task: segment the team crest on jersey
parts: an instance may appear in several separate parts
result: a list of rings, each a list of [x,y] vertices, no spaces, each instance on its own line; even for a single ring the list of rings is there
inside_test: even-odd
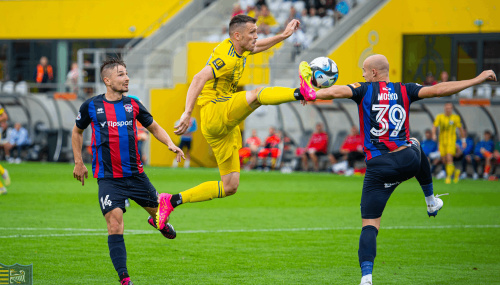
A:
[[[130,113],[131,112],[133,111],[133,106],[131,104],[128,104],[124,105],[125,110]]]
[[[353,88],[357,88],[361,86],[361,84],[357,82],[349,85],[353,87]]]
[[[218,70],[223,67],[225,66],[225,62],[222,59],[218,58],[213,61],[212,62],[215,68]]]
[[[76,118],[76,120],[80,120],[81,118],[81,113],[79,112]]]

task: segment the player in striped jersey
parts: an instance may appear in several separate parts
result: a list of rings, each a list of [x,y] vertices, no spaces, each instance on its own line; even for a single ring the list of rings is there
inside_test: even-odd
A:
[[[386,57],[382,55],[371,55],[363,62],[363,76],[367,83],[355,83],[345,86],[333,86],[316,92],[316,99],[327,99],[349,98],[357,103],[361,133],[364,137],[364,150],[366,158],[367,168],[364,180],[361,201],[362,229],[360,237],[358,254],[362,275],[361,284],[372,284],[372,273],[373,265],[376,254],[376,239],[380,225],[382,213],[391,194],[400,183],[415,176],[420,184],[424,193],[429,216],[435,216],[443,205],[443,201],[433,194],[432,178],[429,163],[418,141],[410,137],[409,126],[410,103],[426,98],[449,96],[469,87],[483,82],[487,80],[496,80],[496,75],[492,70],[484,71],[474,79],[440,83],[432,86],[426,87],[413,83],[394,83],[389,80],[389,63]]]
[[[112,262],[119,276],[121,285],[131,285],[126,264],[127,257],[123,235],[124,229],[123,215],[126,211],[124,199],[131,198],[141,206],[151,215],[148,219],[148,223],[157,229],[155,218],[158,206],[158,193],[144,172],[138,151],[137,120],[170,150],[177,154],[177,160],[184,158],[184,154],[172,141],[166,132],[153,118],[140,101],[124,95],[128,90],[129,79],[125,63],[118,59],[110,59],[103,62],[101,66],[101,77],[105,84],[107,89],[106,93],[90,98],[81,105],[72,134],[72,141],[75,163],[73,174],[75,178],[84,184],[84,180],[88,175],[87,167],[83,164],[82,155],[83,133],[90,123],[92,130],[92,169],[99,186],[99,198],[101,205],[101,210],[106,220],[108,229],[108,245]],[[165,237],[172,239],[176,236],[175,231],[171,225],[166,223],[160,231]]]

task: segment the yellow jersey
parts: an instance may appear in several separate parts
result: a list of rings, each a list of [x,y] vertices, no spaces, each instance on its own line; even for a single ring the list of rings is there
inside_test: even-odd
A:
[[[3,106],[0,104],[0,114],[1,116],[4,112],[5,111]]]
[[[439,127],[439,144],[451,144],[455,145],[456,141],[456,132],[457,128],[462,128],[460,117],[458,115],[454,114],[447,116],[444,114],[438,114],[434,122],[434,126]]]
[[[240,56],[235,50],[232,41],[228,38],[215,47],[207,63],[212,69],[214,78],[206,82],[198,99],[198,105],[203,106],[210,102],[223,102],[229,100],[234,92],[235,92],[239,81],[243,73],[246,61],[246,57],[252,52],[246,51]]]

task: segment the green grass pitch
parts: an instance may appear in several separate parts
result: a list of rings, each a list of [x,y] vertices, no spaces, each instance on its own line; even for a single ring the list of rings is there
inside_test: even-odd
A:
[[[167,240],[147,223],[148,214],[134,202],[125,215],[125,239],[128,256],[128,268],[134,284],[358,284],[360,279],[357,252],[361,222],[359,206],[362,183],[362,177],[345,177],[322,173],[316,173],[242,172],[239,190],[235,196],[202,203],[182,205],[172,213],[171,222],[179,233],[175,240]],[[416,180],[412,179],[399,186],[390,199],[383,216],[374,270],[374,284],[498,284],[500,268],[500,184],[496,182],[465,180],[456,185],[446,185],[441,181],[435,181],[435,193],[451,193],[443,197],[444,207],[435,218],[427,218],[424,198]],[[12,182],[8,194],[0,197],[0,263],[10,265],[17,263],[34,265],[34,284],[120,284],[108,254],[106,224],[99,207],[96,179],[89,178],[84,187],[72,177],[73,166],[69,164],[24,163],[19,165],[3,164],[10,172]],[[220,179],[216,169],[174,169],[147,167],[146,172],[158,192],[177,193],[205,181]]]

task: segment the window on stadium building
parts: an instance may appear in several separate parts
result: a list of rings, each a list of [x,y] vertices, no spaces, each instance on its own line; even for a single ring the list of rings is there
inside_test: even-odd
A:
[[[478,34],[459,34],[437,35],[405,35],[403,38],[403,81],[421,83],[425,81],[426,76],[432,74],[438,82],[441,71],[448,71],[450,80],[460,80],[472,78],[477,75],[483,70],[487,69],[500,70],[500,34],[496,33],[480,33]]]

